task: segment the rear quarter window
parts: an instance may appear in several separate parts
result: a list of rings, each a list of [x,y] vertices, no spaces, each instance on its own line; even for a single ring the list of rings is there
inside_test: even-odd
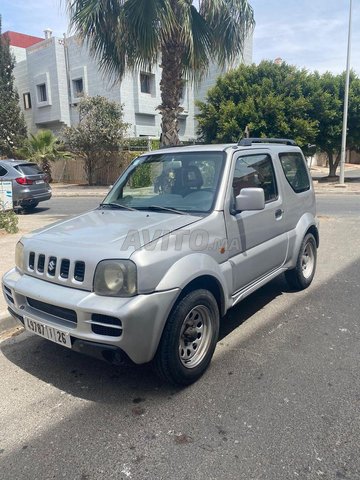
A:
[[[301,154],[296,152],[289,152],[285,153],[280,153],[279,155],[280,161],[286,178],[295,193],[300,193],[306,191],[310,189],[310,181],[307,169],[303,158]]]
[[[7,174],[7,170],[2,166],[0,164],[0,177],[5,176]]]
[[[37,164],[21,164],[14,166],[14,168],[21,173],[25,175],[38,175],[43,173]]]

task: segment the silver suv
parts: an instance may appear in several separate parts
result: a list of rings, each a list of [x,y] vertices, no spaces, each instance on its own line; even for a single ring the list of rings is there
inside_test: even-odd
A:
[[[217,343],[220,319],[234,305],[283,272],[293,289],[303,289],[309,286],[314,276],[319,236],[313,187],[303,154],[293,141],[270,139],[245,139],[237,145],[220,145],[176,147],[147,153],[135,159],[118,180],[100,206],[95,210],[23,237],[16,248],[16,267],[3,277],[3,289],[11,314],[21,321],[26,329],[73,350],[90,354],[117,364],[128,358],[138,364],[152,361],[158,373],[165,379],[175,384],[189,385],[200,377],[208,366]]]

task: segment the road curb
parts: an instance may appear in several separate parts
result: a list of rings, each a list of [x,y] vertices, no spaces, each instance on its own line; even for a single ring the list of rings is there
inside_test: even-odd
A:
[[[1,334],[16,327],[22,325],[6,311],[1,313],[0,314],[0,334]]]

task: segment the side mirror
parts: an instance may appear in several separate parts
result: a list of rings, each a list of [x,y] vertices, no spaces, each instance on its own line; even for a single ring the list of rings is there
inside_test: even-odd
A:
[[[244,188],[240,190],[240,194],[236,197],[235,202],[236,210],[237,212],[242,211],[246,211],[263,210],[265,207],[265,199],[264,190],[261,188]]]

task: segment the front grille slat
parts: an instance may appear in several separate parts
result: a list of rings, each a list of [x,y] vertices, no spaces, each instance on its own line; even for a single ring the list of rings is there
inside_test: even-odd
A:
[[[44,254],[40,254],[38,258],[37,267],[37,271],[41,273],[45,272],[44,271],[45,261],[45,256]]]
[[[30,252],[29,257],[29,268],[32,270],[34,270],[35,266],[35,254],[34,252]]]
[[[75,264],[74,274],[74,278],[76,281],[83,282],[85,273],[85,263],[82,261],[77,261]]]
[[[27,297],[27,303],[33,308],[40,311],[62,319],[66,320],[75,324],[77,324],[77,315],[75,311],[70,309],[53,305],[43,302]]]
[[[63,259],[61,262],[60,273],[60,277],[66,279],[69,277],[70,265],[70,260],[66,259]]]

